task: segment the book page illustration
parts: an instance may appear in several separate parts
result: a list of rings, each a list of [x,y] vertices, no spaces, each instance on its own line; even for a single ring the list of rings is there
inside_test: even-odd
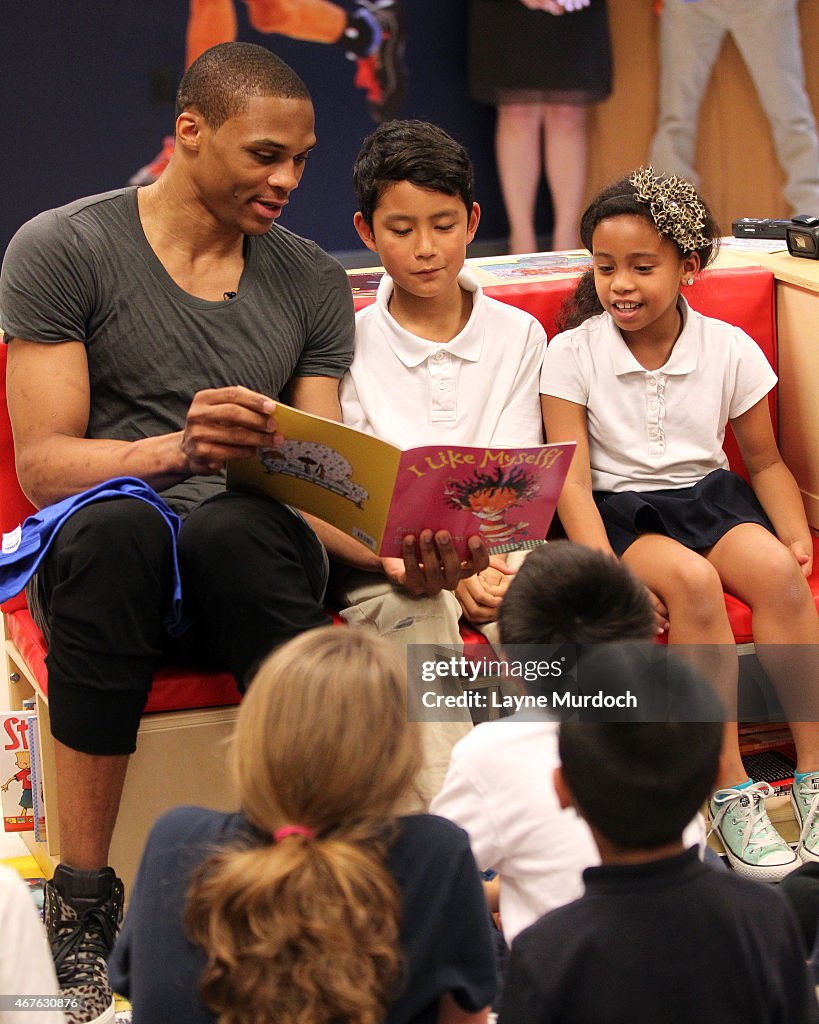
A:
[[[481,472],[477,471],[470,477],[460,480],[451,478],[447,481],[444,492],[447,502],[452,508],[469,510],[480,521],[478,532],[489,545],[508,542],[517,536],[525,540],[529,523],[521,520],[512,522],[506,518],[508,512],[534,499],[539,492],[539,487],[534,475],[518,467],[506,471],[496,466],[495,471]]]
[[[308,414],[279,403],[275,413],[277,427],[286,439],[280,447],[260,449],[257,456],[228,463],[228,488],[260,491],[281,502],[316,516],[354,537],[371,550],[377,553],[395,480],[401,450],[395,446],[336,422]]]
[[[280,473],[308,481],[352,501],[357,507],[362,508],[369,495],[365,488],[354,482],[352,478],[353,469],[349,461],[333,447],[316,442],[287,440],[278,448],[265,448],[260,450],[259,458],[267,473]]]

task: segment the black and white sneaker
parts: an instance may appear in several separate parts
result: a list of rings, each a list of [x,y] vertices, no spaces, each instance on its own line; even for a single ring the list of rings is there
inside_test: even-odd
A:
[[[350,17],[351,26],[357,22],[375,28],[372,33],[370,45],[364,53],[361,46],[350,46],[350,57],[357,60],[355,87],[366,90],[369,109],[372,118],[378,122],[389,120],[397,116],[406,101],[407,71],[404,58],[406,42],[403,11],[400,0],[359,0],[359,5]],[[363,39],[366,34],[361,30],[356,38]]]
[[[95,871],[79,871],[61,863],[45,887],[44,918],[61,993],[77,1003],[65,1011],[68,1024],[111,1024],[115,1019],[113,994],[108,979],[106,961],[112,949],[122,919],[125,887],[110,867]]]

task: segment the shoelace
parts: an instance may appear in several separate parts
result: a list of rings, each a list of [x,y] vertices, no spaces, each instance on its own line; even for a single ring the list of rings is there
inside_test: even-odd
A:
[[[115,925],[103,907],[90,909],[76,918],[58,917],[53,924],[57,937],[53,953],[60,983],[66,982],[72,987],[88,982],[93,983],[98,982],[98,973],[94,969],[100,962],[104,964],[111,950],[116,934]]]
[[[782,845],[781,838],[772,825],[765,810],[763,799],[773,795],[773,789],[768,783],[760,782],[742,789],[720,789],[714,796],[713,801],[719,809],[713,819],[709,834],[718,828],[727,812],[732,811],[735,816],[735,823],[745,823],[741,853],[762,851],[765,846],[773,844]],[[744,795],[749,798],[747,806],[742,806],[741,799]]]
[[[798,800],[810,800],[804,819],[799,839],[799,847],[803,847],[811,831],[817,826],[816,817],[819,810],[819,791],[815,791],[810,784],[806,782],[801,782],[797,790],[796,795]]]

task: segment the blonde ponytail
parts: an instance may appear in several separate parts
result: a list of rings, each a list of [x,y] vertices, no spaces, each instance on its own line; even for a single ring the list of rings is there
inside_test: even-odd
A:
[[[411,786],[421,762],[417,727],[406,722],[406,679],[400,657],[384,642],[357,630],[331,627],[306,634],[277,651],[261,668],[240,709],[232,755],[243,812],[266,839],[219,851],[202,865],[191,883],[185,921],[188,937],[208,954],[200,993],[221,1024],[327,1024],[341,1020],[354,1024],[379,1024],[400,980],[400,896],[385,863],[397,805]],[[300,830],[274,843],[271,836],[280,828],[297,825]]]

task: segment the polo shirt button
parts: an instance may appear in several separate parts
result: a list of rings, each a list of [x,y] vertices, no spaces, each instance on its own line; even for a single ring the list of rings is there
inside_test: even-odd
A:
[[[445,353],[439,350],[434,354],[433,358],[437,361],[442,361],[445,357]]]
[[[438,387],[441,391],[447,390],[447,386],[448,388],[447,382],[443,380],[439,382]]]
[[[652,411],[656,411],[658,408],[658,403],[656,400],[652,400],[649,404],[649,409]]]

